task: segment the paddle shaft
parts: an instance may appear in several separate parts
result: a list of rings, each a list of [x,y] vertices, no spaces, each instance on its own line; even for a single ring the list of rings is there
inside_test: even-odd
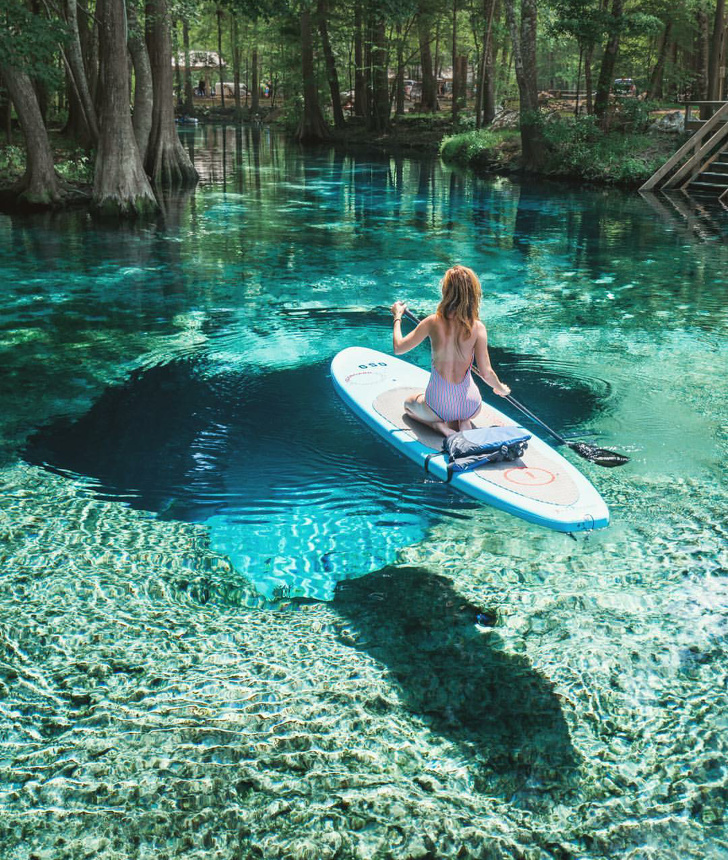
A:
[[[547,425],[536,416],[527,408],[510,395],[503,397],[512,405],[545,429],[555,438],[563,444],[570,446],[570,443],[562,436]],[[417,325],[420,321],[409,309],[405,308],[404,315],[412,322]],[[480,379],[488,384],[484,377],[477,368],[472,368],[472,372]]]

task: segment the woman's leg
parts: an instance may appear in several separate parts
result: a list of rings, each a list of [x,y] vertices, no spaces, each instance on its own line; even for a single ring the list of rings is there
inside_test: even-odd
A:
[[[404,405],[406,411],[410,417],[419,422],[432,427],[445,436],[449,436],[457,432],[449,423],[443,421],[424,401],[424,394],[419,394],[408,397],[405,401]]]
[[[469,418],[461,420],[459,423],[459,431],[461,432],[466,430],[475,429],[474,419],[476,418],[480,411],[482,406],[482,402],[473,414]]]

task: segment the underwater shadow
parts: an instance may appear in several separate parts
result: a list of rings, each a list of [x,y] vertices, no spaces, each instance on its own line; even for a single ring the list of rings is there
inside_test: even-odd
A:
[[[522,777],[533,788],[540,783],[548,784],[548,790],[566,789],[579,762],[558,698],[549,682],[523,657],[501,652],[496,631],[479,629],[474,622],[482,610],[457,593],[449,579],[417,567],[387,567],[363,577],[338,583],[333,605],[345,620],[355,642],[353,647],[365,651],[387,667],[398,684],[404,705],[413,713],[425,720],[435,732],[451,739],[487,771]],[[481,769],[480,779],[488,779]]]

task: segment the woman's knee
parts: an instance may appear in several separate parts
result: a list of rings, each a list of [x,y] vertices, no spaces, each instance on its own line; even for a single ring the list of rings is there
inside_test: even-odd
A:
[[[405,410],[411,413],[414,413],[418,411],[418,408],[422,401],[422,394],[415,394],[411,395],[405,399],[404,406]]]

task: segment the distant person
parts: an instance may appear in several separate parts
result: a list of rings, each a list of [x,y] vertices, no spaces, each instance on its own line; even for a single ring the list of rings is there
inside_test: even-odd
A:
[[[206,94],[206,86],[205,81],[206,80],[202,79],[199,82],[198,87],[198,91],[200,96],[204,98]]]
[[[401,331],[401,320],[407,305],[400,301],[395,302],[391,309],[394,318],[393,337],[393,351],[397,355],[407,352],[429,337],[432,351],[430,379],[425,393],[409,396],[405,402],[405,409],[412,418],[437,430],[445,436],[474,427],[472,421],[481,409],[482,399],[471,372],[475,359],[480,373],[496,394],[503,396],[510,394],[510,388],[501,382],[491,365],[488,349],[486,328],[479,318],[479,306],[482,293],[480,283],[473,270],[457,264],[447,271],[442,282],[442,298],[435,313],[422,320],[413,331],[403,337]]]

